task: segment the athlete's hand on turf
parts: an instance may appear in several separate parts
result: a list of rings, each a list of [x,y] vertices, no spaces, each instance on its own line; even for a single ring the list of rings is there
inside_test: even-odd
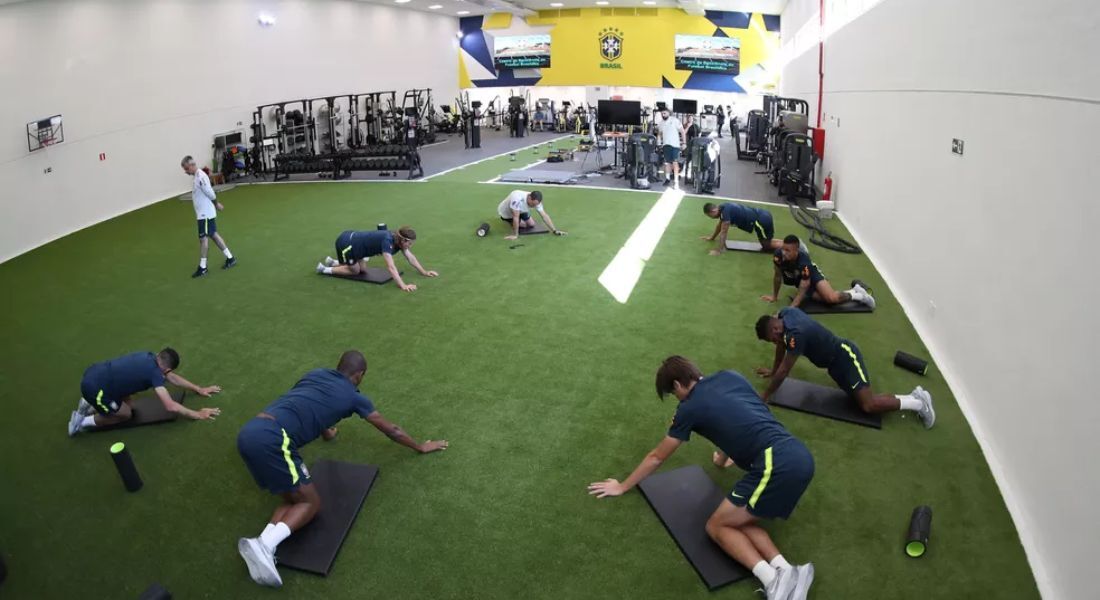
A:
[[[609,478],[603,481],[591,483],[588,487],[588,494],[594,495],[598,498],[612,497],[621,496],[625,491],[622,485],[618,480]]]
[[[331,441],[338,435],[338,430],[335,426],[330,428],[323,431],[321,436],[324,441]]]
[[[446,440],[439,440],[435,441],[429,440],[420,445],[419,451],[424,454],[447,449],[449,444]]]
[[[568,235],[568,233],[562,230],[556,230],[555,229],[554,234],[558,236],[564,236]]]
[[[222,211],[220,210],[225,210],[225,208],[223,204],[219,202],[217,202],[216,205],[217,210]]]
[[[714,256],[718,256],[722,253],[719,249],[714,249],[709,252],[709,255]]]
[[[728,468],[734,465],[734,462],[724,454],[717,451],[713,453],[712,460],[715,465],[722,468]]]
[[[425,276],[430,277],[438,277],[438,272],[429,270],[425,272]]]
[[[408,284],[401,287],[402,291],[411,292],[416,291],[417,287],[416,285],[412,284]]]
[[[770,378],[773,373],[772,369],[762,367],[755,369],[755,373],[764,378]]]
[[[216,416],[220,415],[220,408],[203,408],[195,413],[194,420],[213,420]]]
[[[518,239],[518,236],[514,235],[510,235],[503,238],[506,240],[514,240]]]
[[[220,393],[222,390],[219,386],[213,385],[215,386],[200,387],[197,392],[200,396],[209,397],[216,393]]]
[[[762,300],[769,303],[773,303],[776,302],[777,298],[776,296],[768,295],[764,295],[759,298]]]

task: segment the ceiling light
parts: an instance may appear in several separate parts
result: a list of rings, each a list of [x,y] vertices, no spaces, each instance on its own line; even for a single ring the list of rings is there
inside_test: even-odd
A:
[[[428,7],[431,10],[436,10],[442,8],[442,5],[441,5],[435,4],[437,5],[432,5]]]
[[[466,15],[470,14],[470,11],[462,10],[464,11],[457,11],[456,15]]]
[[[398,4],[404,4],[409,2],[412,0],[393,0]]]
[[[595,4],[601,6],[605,6],[609,4],[609,2],[605,0],[600,0],[595,3]]]
[[[648,6],[652,6],[656,5],[656,1],[654,0],[643,0],[643,4]]]
[[[563,6],[563,3],[559,2],[554,2],[550,3],[550,6],[555,8],[559,8]]]
[[[273,26],[276,22],[276,18],[268,12],[260,12],[257,19],[259,24],[266,27]]]

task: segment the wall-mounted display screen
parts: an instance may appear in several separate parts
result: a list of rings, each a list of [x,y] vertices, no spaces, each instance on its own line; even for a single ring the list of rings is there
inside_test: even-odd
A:
[[[680,70],[686,70],[735,75],[739,75],[740,55],[740,42],[738,38],[686,35],[676,34],[675,39],[675,69]]]
[[[524,69],[549,68],[551,55],[551,35],[545,34],[543,35],[504,36],[494,37],[494,65],[496,69]]]

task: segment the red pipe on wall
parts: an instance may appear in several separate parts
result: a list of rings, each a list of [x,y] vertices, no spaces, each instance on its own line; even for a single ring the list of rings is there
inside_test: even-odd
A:
[[[822,112],[823,90],[823,80],[824,76],[823,67],[824,27],[825,19],[824,0],[819,0],[819,83],[816,127],[819,129],[822,127]]]

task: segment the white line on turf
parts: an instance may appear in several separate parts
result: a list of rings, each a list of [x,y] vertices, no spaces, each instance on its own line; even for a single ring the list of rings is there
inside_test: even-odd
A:
[[[434,178],[481,163],[486,161],[495,159],[500,157],[530,149],[545,144],[554,143],[573,136],[571,135],[564,135],[516,149],[509,150],[501,153],[484,158],[433,174],[420,180],[421,181],[428,181]]]
[[[572,184],[555,184],[547,183],[543,185],[564,189],[582,189],[612,192],[629,192],[647,194],[662,194],[674,188],[668,188],[664,190],[645,190],[588,185]],[[719,202],[729,201],[754,204],[771,207],[784,207],[788,205],[771,202],[713,195],[691,194],[684,193],[685,198],[711,199]],[[482,184],[505,185],[516,185],[515,182],[502,182],[499,176],[494,179],[478,182]],[[817,212],[817,208],[808,208],[808,210]]]
[[[677,210],[685,195],[681,190],[669,189],[663,193],[619,251],[598,278],[598,282],[621,304],[627,302],[647,263]]]

